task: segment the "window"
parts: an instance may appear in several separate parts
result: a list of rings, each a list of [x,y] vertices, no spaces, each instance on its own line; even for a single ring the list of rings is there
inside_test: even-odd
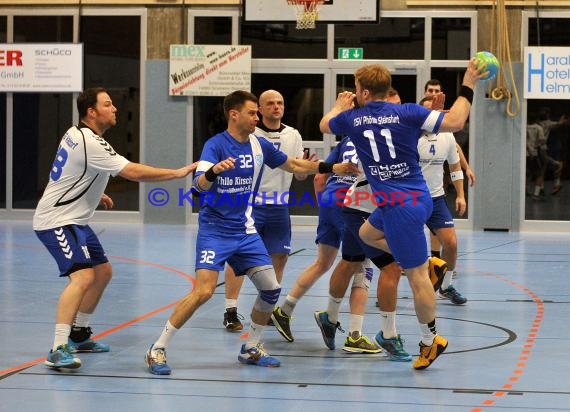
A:
[[[13,93],[13,208],[35,208],[48,181],[49,171],[62,135],[70,127],[72,116],[70,109],[72,105],[72,93]],[[41,42],[73,42],[73,18],[69,16],[14,16],[14,41],[22,43]]]
[[[570,195],[560,188],[567,186],[570,172],[570,99],[543,100],[539,99],[527,99],[527,139],[532,136],[533,125],[538,124],[544,135],[546,142],[538,147],[537,158],[533,159],[527,151],[526,167],[526,177],[525,220],[570,220]],[[570,16],[567,17],[543,17],[539,19],[534,17],[528,19],[528,46],[570,46]]]
[[[306,30],[300,30],[296,29],[296,23],[278,24],[260,24],[244,22],[241,26],[241,37],[240,44],[248,45],[252,45],[252,58],[283,59],[289,58],[294,59],[305,58],[303,59],[326,59],[327,27],[325,24],[317,24],[316,29]]]
[[[340,47],[362,47],[365,59],[424,59],[425,23],[424,18],[381,18],[381,22],[377,24],[335,24],[335,51]]]
[[[84,43],[84,88],[100,86],[107,88],[117,110],[117,124],[106,132],[104,137],[119,154],[134,162],[139,162],[140,142],[140,75],[141,55],[140,16],[82,16],[81,21],[80,41]],[[110,179],[106,192],[114,199],[116,210],[139,210],[139,184],[119,177]]]

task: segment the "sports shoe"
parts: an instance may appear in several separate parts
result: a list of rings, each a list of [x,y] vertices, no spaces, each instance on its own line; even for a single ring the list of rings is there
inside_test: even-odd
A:
[[[257,345],[251,348],[247,349],[244,343],[242,346],[238,358],[239,362],[241,363],[260,366],[267,367],[280,367],[280,361],[266,353],[261,343],[258,343]]]
[[[153,345],[151,345],[145,356],[145,362],[147,366],[150,373],[157,375],[171,375],[171,368],[167,364],[166,352],[165,348],[153,348]]]
[[[233,307],[234,308],[227,308],[224,314],[223,326],[225,327],[227,331],[234,332],[238,332],[243,330],[243,325],[240,319],[240,316],[242,320],[244,317],[237,313],[237,308]]]
[[[413,364],[413,368],[417,370],[425,369],[431,365],[440,354],[444,352],[448,345],[448,341],[443,337],[439,335],[436,335],[433,342],[431,346],[426,346],[420,341],[419,345],[420,349],[420,354],[415,360]]]
[[[447,263],[441,259],[434,257],[429,257],[429,276],[435,292],[440,288],[442,282],[447,271]]]
[[[370,341],[368,337],[364,335],[360,335],[357,339],[353,339],[351,335],[349,334],[346,339],[343,348],[344,351],[352,353],[363,353],[372,354],[381,352],[381,348],[376,345]]]
[[[68,345],[63,344],[57,347],[55,351],[52,350],[48,353],[47,358],[44,364],[50,367],[57,369],[62,368],[75,369],[81,367],[81,360],[78,358],[73,356],[70,351]]]
[[[464,304],[467,302],[467,298],[466,298],[462,295],[451,285],[446,289],[444,290],[440,289],[438,293],[440,297],[446,299],[450,300],[453,304],[460,305]]]
[[[391,361],[396,361],[407,362],[412,360],[412,356],[404,350],[403,345],[404,340],[398,334],[397,337],[387,339],[383,337],[383,333],[384,332],[380,331],[376,334],[375,339],[376,343],[382,348],[384,349],[388,356]]]
[[[338,322],[335,324],[329,321],[328,314],[326,311],[315,311],[314,314],[315,319],[322,333],[322,336],[326,346],[331,350],[335,350],[335,337],[336,331],[338,328],[341,332],[345,331],[340,327],[340,323]]]
[[[292,317],[287,315],[281,311],[281,309],[278,305],[272,312],[271,317],[271,321],[272,319],[274,325],[283,338],[289,342],[293,342],[294,338],[290,329],[290,322]]]
[[[555,185],[552,190],[551,195],[555,195],[559,193],[562,188],[562,185]]]
[[[90,327],[72,327],[72,328],[68,342],[69,349],[71,353],[77,353],[81,352],[88,353],[93,353],[110,352],[110,345],[100,342],[94,340],[90,338],[92,331]]]

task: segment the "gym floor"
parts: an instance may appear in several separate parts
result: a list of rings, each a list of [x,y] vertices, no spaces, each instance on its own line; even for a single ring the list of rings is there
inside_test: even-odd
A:
[[[114,276],[92,320],[92,328],[99,339],[111,345],[111,353],[80,355],[83,366],[71,372],[55,371],[43,365],[44,358],[52,343],[56,304],[66,280],[59,279],[55,263],[34,234],[29,221],[0,221],[0,261],[4,263],[0,279],[0,401],[0,411],[125,411],[218,410],[258,411],[344,411],[356,408],[387,408],[391,411],[489,411],[493,410],[542,411],[570,410],[570,383],[566,353],[570,345],[570,292],[567,286],[570,262],[570,233],[518,233],[458,231],[459,255],[455,287],[470,300],[460,307],[438,299],[438,330],[450,341],[447,351],[426,371],[414,371],[410,363],[391,362],[383,355],[354,355],[341,351],[345,335],[338,333],[334,352],[325,347],[312,312],[327,308],[328,275],[324,276],[297,305],[292,325],[295,342],[286,343],[272,326],[263,333],[266,350],[283,362],[279,369],[242,365],[236,359],[243,337],[223,329],[224,289],[221,285],[213,296],[179,332],[168,349],[168,362],[174,373],[163,377],[148,374],[143,358],[147,348],[159,335],[177,300],[192,288],[196,227],[188,226],[93,223],[114,268]],[[288,292],[297,276],[316,256],[314,227],[294,227],[293,252],[286,269],[282,297]],[[397,324],[409,353],[418,354],[419,333],[407,280],[400,281]],[[377,270],[367,306],[363,332],[372,338],[380,326],[375,297]],[[245,281],[238,307],[247,322],[256,293],[251,282]],[[348,298],[342,304],[340,322],[348,326]]]

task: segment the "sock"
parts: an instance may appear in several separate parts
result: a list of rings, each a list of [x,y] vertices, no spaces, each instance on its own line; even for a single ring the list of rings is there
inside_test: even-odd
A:
[[[237,299],[230,299],[226,298],[225,301],[225,309],[232,308],[237,308]]]
[[[427,324],[420,324],[421,335],[422,337],[420,342],[427,346],[431,346],[435,337],[437,333],[435,322],[435,318],[434,320],[430,322]]]
[[[298,299],[289,295],[287,295],[285,300],[281,308],[282,313],[288,316],[291,316],[298,302]]]
[[[349,333],[353,336],[351,337],[356,338],[360,336],[362,329],[363,321],[365,316],[361,315],[352,314],[350,315],[349,326]],[[353,335],[353,333],[357,333],[357,336]],[[330,317],[329,315],[329,319],[330,321]]]
[[[381,321],[380,329],[384,338],[388,339],[397,337],[396,322],[396,311],[390,312],[380,311],[380,315]]]
[[[453,272],[452,270],[448,270],[445,275],[441,285],[440,290],[446,290],[452,284]]]
[[[343,299],[341,298],[336,298],[329,294],[329,299],[327,312],[329,320],[331,323],[336,324],[338,321],[338,317],[340,309],[340,305],[341,305]]]
[[[560,177],[558,177],[554,179],[554,184],[555,186],[559,186],[560,184]]]
[[[75,320],[73,324],[74,327],[81,327],[85,328],[89,326],[89,322],[91,315],[91,314],[80,312],[78,311],[76,315]]]
[[[52,349],[54,352],[59,346],[68,344],[68,340],[71,329],[71,325],[65,324],[55,324],[55,334]]]
[[[248,332],[249,336],[247,341],[245,345],[246,349],[249,349],[257,345],[260,341],[261,335],[266,326],[262,325],[256,324],[252,321],[250,324],[249,330]]]
[[[534,189],[534,191],[533,195],[535,196],[539,196],[540,194],[541,187],[537,185],[536,185]]]
[[[431,256],[434,257],[441,258],[441,254],[439,250],[431,250]]]
[[[175,328],[168,320],[163,330],[161,335],[158,340],[154,343],[153,348],[166,348],[169,344],[171,340],[175,335],[178,331],[179,329]]]

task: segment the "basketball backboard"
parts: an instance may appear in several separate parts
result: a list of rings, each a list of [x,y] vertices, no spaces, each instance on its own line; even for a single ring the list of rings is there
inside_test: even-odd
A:
[[[318,23],[349,22],[371,23],[379,22],[379,8],[380,0],[326,0],[318,8]],[[245,21],[252,22],[282,22],[295,21],[296,17],[295,8],[288,4],[287,0],[243,0],[244,4],[243,9],[243,16]]]

